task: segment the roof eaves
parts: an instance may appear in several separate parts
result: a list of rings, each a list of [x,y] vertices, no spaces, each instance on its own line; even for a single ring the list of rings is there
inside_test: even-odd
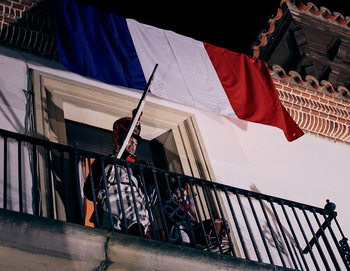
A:
[[[311,75],[307,75],[304,81],[301,75],[295,71],[289,71],[289,74],[287,75],[284,69],[278,65],[273,65],[272,70],[269,71],[273,77],[274,75],[279,77],[285,81],[304,87],[312,89],[319,93],[323,93],[331,96],[334,98],[341,100],[345,102],[350,102],[350,92],[345,86],[339,86],[336,90],[331,83],[325,80],[320,81]]]
[[[324,7],[319,8],[315,5],[309,1],[306,5],[300,0],[296,1],[295,5],[292,2],[292,0],[283,0],[280,2],[280,6],[283,7],[283,4],[288,2],[288,5],[295,6],[298,10],[309,14],[313,16],[321,18],[329,21],[333,23],[337,23],[338,25],[350,28],[350,17],[346,16],[345,18],[340,12],[332,12],[328,9]],[[269,28],[262,31],[259,35],[259,43],[254,43],[252,46],[252,58],[258,58],[260,54],[260,48],[264,47],[269,42],[268,38],[275,30],[275,25],[281,18],[284,14],[282,9],[278,7],[277,15],[273,18],[269,19],[268,24],[269,22]]]

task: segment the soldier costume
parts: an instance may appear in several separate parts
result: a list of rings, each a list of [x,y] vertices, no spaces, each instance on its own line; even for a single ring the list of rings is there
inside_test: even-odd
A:
[[[140,173],[138,169],[130,169],[130,175],[127,168],[121,165],[114,166],[113,163],[105,164],[105,172],[108,185],[108,196],[111,209],[114,230],[125,232],[125,224],[130,235],[140,235],[135,208],[138,214],[143,234],[147,233],[147,229],[150,224],[148,211],[146,207],[146,202],[142,184],[140,177]],[[92,172],[95,185],[95,191],[98,208],[100,227],[104,229],[111,229],[111,224],[103,181],[101,161],[95,161],[92,165]],[[113,125],[113,144],[115,148],[113,153],[114,157],[118,152],[131,121],[131,118],[123,118],[116,121]],[[133,154],[125,150],[121,159],[141,164],[148,165],[146,161],[141,160]],[[130,140],[136,140],[139,145],[142,141],[140,136],[141,126],[138,121]],[[92,200],[92,192],[89,175],[84,187],[84,194],[90,200]],[[120,183],[120,193],[119,193],[116,176]],[[133,200],[132,191],[136,200],[136,209]],[[94,220],[95,215],[93,214],[90,220],[96,224]],[[129,183],[129,175],[131,179],[132,187]],[[122,207],[124,210],[125,217],[123,217]]]

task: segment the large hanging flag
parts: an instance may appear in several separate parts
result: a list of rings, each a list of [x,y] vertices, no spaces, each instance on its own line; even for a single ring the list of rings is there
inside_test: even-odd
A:
[[[68,70],[110,84],[143,90],[146,85],[146,79],[152,74],[155,64],[159,64],[151,90],[154,95],[177,102],[228,116],[234,116],[244,120],[277,127],[283,130],[288,141],[293,141],[304,134],[281,104],[266,63],[262,60],[252,59],[245,55],[237,53],[189,38],[170,31],[143,24],[131,19],[126,19],[113,13],[103,11],[93,6],[85,5],[72,0],[54,0],[58,49],[60,60]]]

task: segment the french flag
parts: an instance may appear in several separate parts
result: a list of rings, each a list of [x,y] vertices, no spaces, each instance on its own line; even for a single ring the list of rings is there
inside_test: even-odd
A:
[[[221,115],[237,117],[244,120],[277,127],[283,130],[288,141],[292,141],[300,137],[303,133],[280,102],[279,98],[267,66],[264,61],[250,58],[246,55],[237,53],[166,30],[143,24],[131,19],[126,19],[115,14],[101,10],[93,6],[85,5],[73,0],[54,0],[58,51],[61,63],[72,72],[114,85],[143,90],[147,86],[146,78],[149,78],[156,64],[159,64],[150,92],[159,97],[187,105],[211,111]]]

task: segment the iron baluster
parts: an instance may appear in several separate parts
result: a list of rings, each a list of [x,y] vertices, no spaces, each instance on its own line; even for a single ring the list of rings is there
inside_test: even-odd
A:
[[[53,174],[50,151],[49,146],[45,146],[46,148],[46,157],[47,171],[47,175],[48,181],[47,186],[49,190],[49,195],[53,196],[52,197],[52,201],[50,203],[49,199],[47,202],[51,205],[48,207],[50,209],[50,213],[52,216],[52,218],[57,219],[56,204],[56,194],[54,190],[55,186],[54,182],[54,178]]]
[[[266,220],[267,222],[268,227],[271,233],[271,235],[273,239],[275,246],[277,250],[282,263],[284,267],[286,267],[286,263],[285,262],[281,251],[281,247],[280,247],[277,239],[276,238],[275,230],[273,228],[270,222],[270,220],[267,213],[264,205],[259,195],[258,198],[258,199],[260,203],[262,209]]]
[[[341,253],[343,256],[348,267],[350,266],[350,248],[348,242],[347,243],[348,239],[345,237],[344,237],[339,241]]]
[[[23,212],[23,204],[22,187],[22,151],[22,141],[20,140],[18,140],[18,180],[19,204],[19,208],[20,212]]]
[[[33,170],[33,186],[32,190],[33,202],[33,213],[36,215],[40,215],[40,189],[38,181],[38,170],[37,165],[38,167],[37,149],[37,146],[34,142],[33,147],[33,166],[32,164]]]
[[[236,193],[236,195],[241,211],[247,228],[249,233],[250,238],[252,242],[254,249],[255,252],[259,262],[262,262],[262,260],[256,244],[256,242],[252,231],[248,220],[242,203],[240,198],[240,194],[236,191],[238,191],[238,189],[235,189]]]
[[[120,207],[122,212],[122,218],[123,216],[122,223],[122,227],[120,228],[126,232],[124,233],[128,233],[127,220],[126,222],[125,216],[126,218],[124,204],[122,198],[122,193],[121,189],[120,180],[118,172],[118,167],[121,165],[117,164],[117,160],[113,159],[113,165],[112,165],[114,168],[115,178],[118,191]],[[108,186],[110,184],[107,184],[107,189],[105,190],[106,196],[108,193],[108,197],[109,197]],[[111,206],[109,200],[109,198],[108,199],[109,205],[111,209]],[[113,231],[114,229],[114,223],[113,225]],[[104,200],[106,200],[105,198]]]
[[[291,258],[295,268],[298,266],[295,259],[293,255],[293,252],[290,247],[288,238],[287,238],[285,230],[279,218],[279,216],[274,205],[272,200],[270,200],[270,204],[273,211],[273,214],[275,217],[281,232],[286,245]],[[291,235],[290,238],[291,239],[292,239]]]
[[[350,250],[348,242],[348,238],[345,237],[341,228],[338,222],[336,217],[334,217],[334,219],[336,223],[338,229],[342,237],[342,238],[339,242],[341,251],[343,256],[345,260],[344,263],[348,264],[347,265],[348,270],[350,266]]]
[[[4,180],[3,189],[4,193],[3,198],[3,208],[6,209],[7,209],[7,173],[8,162],[7,155],[8,151],[7,140],[8,139],[6,135],[4,138],[4,174],[3,172]]]
[[[316,246],[318,250],[322,260],[327,270],[330,270],[330,268],[322,250],[322,249],[318,241],[318,236],[317,238],[314,232],[313,228],[309,219],[306,213],[304,208],[301,205],[301,209],[308,224],[310,230],[312,234],[315,241]],[[311,245],[310,247],[312,247]]]
[[[109,197],[107,180],[104,163],[105,161],[105,157],[101,157],[101,161],[102,178],[102,182],[103,186],[101,188],[103,189],[104,187],[104,193],[105,198],[100,199],[106,201],[107,208],[109,213],[110,225],[111,231],[114,231],[114,227],[113,214],[112,214],[110,202]],[[128,233],[127,229],[126,228],[126,233]],[[101,190],[99,191],[102,193],[103,193]]]
[[[218,247],[221,254],[223,254],[223,251],[221,246],[219,242],[219,238],[218,234],[216,230],[214,218],[212,211],[210,206],[211,206],[209,199],[208,192],[208,185],[212,184],[213,183],[208,183],[206,186],[203,181],[201,184],[203,188],[203,193],[206,204],[208,206],[208,210],[214,233],[215,233],[215,237],[218,243]]]
[[[139,166],[140,170],[140,177],[142,185],[143,191],[142,191],[145,196],[146,206],[149,215],[149,219],[151,227],[153,238],[153,239],[157,240],[156,235],[155,229],[154,222],[152,218],[152,212],[151,212],[149,199],[146,187],[146,185],[143,172],[144,170],[144,166],[141,165]]]
[[[66,172],[65,157],[65,153],[63,149],[63,147],[61,147],[60,150],[60,164],[62,174],[63,194],[65,205],[65,209],[68,220],[68,221],[72,221],[71,213],[70,211],[69,204],[68,187],[68,183],[66,177]]]
[[[85,222],[84,217],[84,213],[82,203],[82,199],[80,181],[80,177],[78,164],[79,162],[78,151],[75,151],[74,154],[74,164],[75,180],[77,195],[78,201],[79,217],[78,217],[80,225],[84,225]]]
[[[95,218],[97,228],[100,228],[99,213],[97,206],[95,189],[93,173],[91,162],[91,155],[88,155],[87,158],[88,167],[89,171],[89,180],[86,180],[86,182],[90,182],[93,202],[94,210],[94,220]]]
[[[181,196],[182,201],[183,203],[185,215],[186,220],[187,218],[187,223],[189,230],[190,228],[190,233],[193,244],[194,247],[198,247],[197,246],[193,229],[189,214],[189,210],[187,208],[186,199],[185,201],[183,190],[181,189],[179,189]],[[180,188],[182,188],[181,183],[181,177],[178,175],[176,176],[179,187]],[[179,232],[180,236],[182,235]]]
[[[298,224],[302,234],[304,238],[304,240],[309,248],[311,257],[314,263],[317,270],[321,270],[320,269],[318,265],[317,261],[311,248],[308,242],[307,237],[301,223],[299,218],[295,210],[295,207],[292,205],[291,207]]]
[[[348,260],[343,253],[340,242],[338,243],[337,239],[333,230],[329,223],[325,213],[323,213],[324,219],[325,217],[325,221],[328,225],[327,226],[335,244],[338,250],[338,251],[342,257],[343,262],[345,266],[348,271],[350,270],[350,267],[348,263]],[[336,212],[334,212],[329,215],[331,216],[336,216]],[[344,236],[343,237],[344,239]]]
[[[213,188],[217,203],[218,203],[218,205],[222,220],[222,223],[224,227],[228,237],[231,250],[233,252],[234,256],[236,256],[234,251],[232,242],[231,237],[229,233],[229,230],[227,225],[227,221],[225,217],[224,212],[220,203],[219,195],[218,194],[216,190],[217,185],[215,184],[213,184]],[[223,237],[222,235],[221,237]],[[221,242],[222,244],[222,241]]]
[[[247,193],[247,198],[249,202],[251,209],[258,227],[259,231],[260,234],[265,248],[270,261],[270,263],[274,265],[274,262],[266,241],[266,237],[263,232],[258,218],[253,204],[250,197],[249,193]],[[259,200],[260,202],[260,199]],[[271,232],[271,229],[270,230]]]
[[[317,215],[313,209],[312,211],[319,227],[321,231],[322,237],[325,244],[328,252],[331,258],[333,263],[337,270],[340,270],[340,267],[338,262],[332,250],[327,237],[323,228]]]
[[[209,252],[210,252],[210,246],[209,244],[207,235],[204,233],[206,233],[202,218],[201,213],[199,209],[198,203],[196,197],[197,194],[201,203],[202,209],[203,207],[203,206],[201,198],[199,193],[198,192],[198,188],[196,183],[195,185],[197,192],[197,193],[194,192],[193,185],[193,181],[190,177],[189,179],[191,192],[192,192],[194,202],[196,210],[196,214],[197,214],[200,225],[200,229],[202,232],[204,237],[205,243],[205,245]]]
[[[308,266],[307,262],[301,249],[301,247],[299,243],[298,239],[292,225],[288,215],[285,209],[283,202],[281,202],[281,206],[285,217],[287,221],[289,227],[292,233],[294,239],[296,243],[297,247],[302,259],[305,266],[307,270],[310,270]],[[299,266],[302,268],[303,271],[302,265]]]
[[[225,194],[229,205],[230,209],[235,225],[236,229],[238,233],[239,237],[243,250],[244,253],[246,258],[248,258],[248,254],[244,239],[242,235],[241,229],[240,229],[238,221],[229,196],[227,187],[224,187]]]
[[[159,207],[162,211],[160,212],[161,218],[163,224],[163,228],[167,242],[170,243],[170,235],[168,230],[165,216],[163,210],[164,212],[164,207],[161,199],[158,182],[156,176],[156,170],[152,169],[154,185],[156,190],[156,195],[159,200],[158,200],[160,207]],[[168,180],[169,174],[165,172],[164,174],[165,180],[169,192],[170,194],[169,178]]]
[[[307,247],[303,250],[303,253],[306,254],[311,251],[312,247],[316,244],[318,238],[321,236],[322,232],[323,231],[327,229],[327,227],[331,225],[331,220],[332,222],[333,218],[332,216],[328,216],[326,219],[326,221],[322,224],[320,228],[316,233],[314,237],[307,243]]]

